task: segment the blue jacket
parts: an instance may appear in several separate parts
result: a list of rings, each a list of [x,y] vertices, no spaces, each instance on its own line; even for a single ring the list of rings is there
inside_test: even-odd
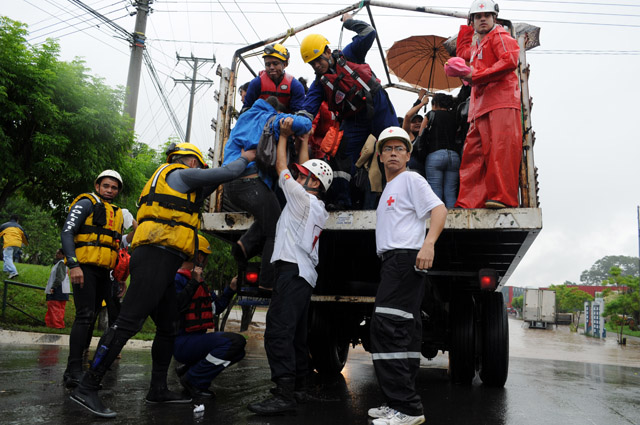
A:
[[[240,157],[242,149],[246,150],[255,149],[257,146],[263,131],[265,125],[269,118],[278,113],[275,109],[263,99],[258,99],[250,109],[240,115],[235,126],[232,130],[225,146],[223,166],[234,161]],[[292,115],[283,113],[278,116],[282,118],[293,117],[293,123],[292,129],[296,135],[302,135],[310,131],[312,126],[311,120],[304,116]],[[252,162],[247,165],[244,175],[253,174],[257,172],[256,162]],[[279,138],[279,133],[280,119],[275,119],[272,126],[276,138]],[[270,186],[270,179],[265,179],[265,182]]]

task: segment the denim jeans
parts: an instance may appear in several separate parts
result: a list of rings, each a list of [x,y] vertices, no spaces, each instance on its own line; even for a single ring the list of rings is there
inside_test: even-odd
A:
[[[448,209],[453,207],[456,202],[459,182],[460,155],[453,150],[442,149],[429,154],[425,162],[425,171],[427,180],[435,194],[442,200]]]
[[[275,281],[275,270],[271,262],[275,239],[276,226],[281,212],[280,205],[275,193],[259,178],[240,178],[225,184],[225,190],[233,204],[253,215],[255,221],[251,226],[242,236],[240,240],[246,251],[248,259],[261,253],[260,287],[272,288]]]
[[[3,271],[10,274],[14,274],[18,272],[14,264],[13,258],[15,249],[16,251],[20,247],[13,246],[9,246],[3,249],[3,259],[4,263],[3,267]]]

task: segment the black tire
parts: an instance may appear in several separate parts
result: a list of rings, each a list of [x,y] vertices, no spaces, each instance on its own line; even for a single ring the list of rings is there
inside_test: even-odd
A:
[[[450,308],[451,338],[451,345],[449,351],[450,372],[452,381],[457,384],[470,385],[475,376],[476,352],[475,348],[476,344],[474,320],[474,302],[472,296],[463,296],[457,299],[452,300]]]
[[[346,364],[349,352],[349,340],[341,338],[339,331],[340,327],[335,324],[334,316],[330,310],[326,308],[314,308],[314,305],[310,309],[310,328],[308,337],[311,360],[312,367],[319,373],[325,375],[336,375],[340,373]]]
[[[503,387],[508,377],[509,349],[508,319],[502,294],[498,292],[494,292],[485,295],[483,298],[482,313],[482,348],[480,377],[485,385],[495,387]]]

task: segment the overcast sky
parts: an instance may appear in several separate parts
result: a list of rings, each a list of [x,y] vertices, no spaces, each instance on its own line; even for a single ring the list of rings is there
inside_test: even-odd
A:
[[[529,51],[527,58],[531,68],[530,91],[533,101],[532,123],[536,134],[534,156],[539,172],[539,194],[543,215],[543,230],[508,283],[515,286],[543,286],[578,280],[581,272],[605,255],[638,255],[639,244],[637,213],[640,196],[639,84],[636,80],[640,74],[640,3],[621,0],[614,3],[540,0],[518,1],[499,1],[500,17],[541,27],[541,46]],[[215,58],[221,66],[230,67],[233,51],[243,46],[281,33],[356,2],[343,1],[237,0],[155,0],[147,23],[148,50],[183,129],[186,125],[189,100],[188,88],[172,81],[192,75],[189,64],[176,61],[176,55]],[[64,0],[4,0],[0,13],[29,25],[31,43],[42,43],[46,37],[58,38],[61,48],[61,60],[81,57],[94,75],[102,76],[110,86],[125,86],[129,61],[129,44],[118,34],[83,10],[75,2]],[[463,20],[373,7],[373,13],[383,49],[388,49],[394,41],[414,35],[455,35]],[[147,72],[143,68],[135,131],[139,140],[155,148],[175,133]],[[214,85],[201,87],[197,92],[191,141],[205,151],[212,146],[214,135],[210,128],[211,118],[217,114],[213,95],[220,82],[214,72],[217,65],[203,67],[198,77],[214,79]],[[288,73],[311,80],[314,72],[299,57],[299,42],[309,33],[322,33],[336,49],[340,38],[340,23],[335,20],[291,37],[283,43],[292,51]],[[85,4],[105,15],[127,31],[133,32],[135,21],[134,10],[126,0],[85,0]],[[404,115],[416,96],[392,88],[389,92],[398,115]],[[466,12],[471,1],[419,1],[420,5]],[[374,45],[367,58],[378,75],[384,75],[380,55]],[[238,80],[245,83],[252,75],[241,67]],[[257,56],[249,62],[256,72],[262,68]],[[344,31],[342,46],[349,42],[354,33]],[[367,12],[363,10],[355,18],[370,21]],[[415,4],[408,0],[390,3]]]

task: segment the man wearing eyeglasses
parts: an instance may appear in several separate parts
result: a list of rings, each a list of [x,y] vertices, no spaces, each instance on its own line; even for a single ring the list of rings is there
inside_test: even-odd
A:
[[[420,363],[422,328],[420,308],[425,292],[425,271],[433,266],[435,244],[444,227],[447,210],[422,176],[406,169],[413,148],[408,134],[401,127],[389,127],[383,131],[378,139],[378,150],[384,169],[387,182],[376,211],[376,242],[377,254],[382,260],[380,280],[371,321],[371,352],[378,382],[386,400],[384,405],[368,410],[369,416],[374,418],[373,425],[421,424],[425,421],[421,400],[415,389],[415,382]],[[426,231],[426,220],[431,217],[428,233]]]
[[[281,104],[283,104],[287,113],[296,112],[302,109],[305,97],[305,90],[303,85],[293,76],[285,72],[290,56],[288,49],[281,44],[276,44],[265,46],[263,55],[265,70],[260,71],[259,75],[250,82],[243,103],[243,107],[241,113],[250,108],[257,99],[266,99],[271,96],[275,96]]]
[[[200,227],[200,209],[204,201],[219,185],[240,175],[249,163],[255,159],[255,150],[242,150],[239,158],[223,167],[209,169],[198,147],[189,143],[171,144],[167,152],[167,161],[156,170],[143,189],[139,200],[138,225],[132,242],[133,252],[130,262],[130,285],[117,320],[103,335],[89,369],[83,376],[78,387],[71,394],[71,399],[98,416],[110,418],[116,416],[116,412],[104,406],[98,394],[104,375],[128,340],[139,331],[149,315],[157,327],[152,349],[152,368],[150,388],[144,400],[149,404],[168,403],[191,403],[191,398],[167,389],[167,373],[171,359],[180,316],[178,308],[174,278],[178,269],[184,261],[192,259],[198,250],[197,232]]]

